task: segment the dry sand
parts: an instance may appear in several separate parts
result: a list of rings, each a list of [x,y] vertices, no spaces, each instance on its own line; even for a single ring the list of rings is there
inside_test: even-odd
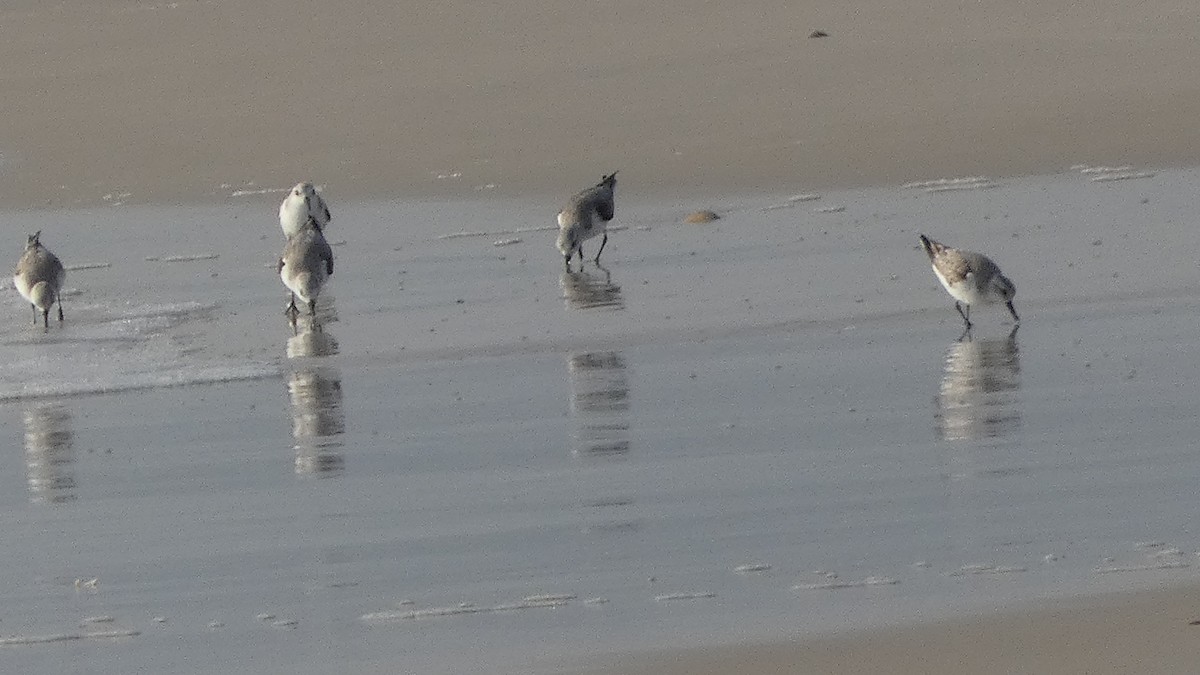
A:
[[[1185,0],[1126,3],[931,1],[831,3],[760,0],[714,3],[452,0],[433,3],[181,0],[175,3],[105,0],[44,3],[25,0],[1,8],[0,196],[9,207],[98,203],[103,199],[140,202],[209,201],[246,187],[285,187],[304,177],[326,184],[335,199],[443,194],[564,194],[614,169],[622,170],[626,189],[659,194],[790,190],[889,183],[959,174],[1011,175],[1062,169],[1076,162],[1200,163],[1200,52],[1193,47],[1200,19]],[[829,37],[808,38],[815,28]]]
[[[1193,586],[1057,602],[1052,606],[1026,611],[997,613],[969,619],[959,619],[782,644],[692,650],[641,656],[592,670],[574,671],[591,673],[720,675],[743,673],[755,675],[794,674],[1005,675],[1025,674],[1098,675],[1137,673],[1141,675],[1173,675],[1195,672],[1200,659],[1200,626],[1190,624],[1200,618],[1200,587]]]

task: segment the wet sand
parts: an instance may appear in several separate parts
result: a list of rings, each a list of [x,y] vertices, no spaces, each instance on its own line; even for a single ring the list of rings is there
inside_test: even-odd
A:
[[[628,194],[705,195],[893,184],[934,177],[973,174],[1008,176],[1065,170],[1073,161],[1200,164],[1200,90],[1192,82],[1200,61],[1192,41],[1198,27],[1189,2],[1157,0],[1150,6],[1108,1],[1084,7],[1064,2],[979,5],[946,0],[900,5],[877,0],[836,8],[827,3],[762,1],[693,6],[573,0],[524,4],[451,0],[412,8],[371,0],[344,5],[325,2],[274,2],[71,0],[57,3],[9,2],[0,13],[0,56],[7,67],[0,104],[0,196],[8,207],[213,201],[242,190],[285,188],[304,178],[327,185],[333,199],[492,195],[560,197],[620,168]],[[816,28],[829,37],[809,39]]]
[[[2,491],[0,655],[13,670],[166,671],[569,672],[610,665],[616,673],[663,649],[778,645],[731,650],[730,659],[770,657],[815,639],[883,640],[897,626],[953,636],[954,621],[1086,596],[1196,583],[1193,490],[1200,474],[1193,446],[1197,317],[1191,195],[1198,173],[1141,167],[1145,177],[1095,183],[1093,173],[1034,176],[949,192],[897,187],[823,192],[811,198],[734,196],[709,203],[724,218],[701,226],[680,221],[696,205],[631,199],[623,204],[602,267],[564,273],[542,202],[509,200],[334,203],[335,276],[319,310],[323,330],[293,332],[281,314],[287,297],[270,263],[283,244],[272,215],[275,195],[249,195],[222,205],[0,213],[4,228],[36,229],[69,266],[66,324],[44,333],[28,324],[29,308],[9,292],[0,337],[10,358],[0,367],[0,420],[13,442],[0,467],[9,489]],[[1024,325],[1014,334],[1005,311],[980,309],[971,341],[916,244],[916,231],[988,252],[1016,282]],[[1163,631],[1162,653],[1171,654],[1174,632]],[[1086,660],[1066,643],[1061,658]]]

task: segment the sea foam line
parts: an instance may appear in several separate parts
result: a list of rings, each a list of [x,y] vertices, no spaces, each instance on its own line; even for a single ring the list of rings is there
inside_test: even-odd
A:
[[[981,564],[974,565],[966,565],[954,571],[948,573],[948,576],[992,575],[1022,573],[1028,571],[1026,567],[1016,566],[1000,566]]]
[[[1077,170],[1081,175],[1088,176],[1091,182],[1106,182],[1150,178],[1155,176],[1156,172],[1135,170],[1129,165],[1124,165],[1112,167],[1108,166],[1090,166],[1086,164],[1072,165],[1072,170]]]
[[[84,617],[80,622],[81,626],[85,625],[94,624],[111,623],[115,622],[115,617],[108,615],[100,615],[96,616]]]
[[[1118,173],[1132,170],[1131,165],[1124,165],[1116,167],[1103,166],[1097,166],[1093,167],[1086,164],[1078,164],[1071,167],[1073,170],[1077,170],[1082,174],[1086,175],[1091,174]]]
[[[690,592],[666,594],[655,596],[654,600],[660,602],[703,599],[712,598],[716,597],[716,592],[702,591],[700,592]]]
[[[27,636],[14,636],[0,639],[0,646],[15,646],[44,644],[69,641],[74,641],[94,639],[113,639],[139,636],[141,631],[131,630],[114,630],[112,631],[98,631],[78,633],[69,633]]]
[[[1094,573],[1101,574],[1163,570],[1188,568],[1190,566],[1187,562],[1178,561],[1174,562],[1166,562],[1138,565],[1122,566],[1100,567],[1094,569]]]
[[[947,185],[927,187],[925,191],[929,193],[936,193],[956,191],[992,189],[999,187],[999,184],[994,182],[983,182],[981,183],[974,183],[955,185]]]
[[[204,253],[202,254],[190,254],[159,256],[148,256],[144,259],[148,261],[173,262],[185,262],[219,259],[219,254],[215,253]]]
[[[261,189],[252,189],[236,190],[231,193],[230,197],[252,196],[269,194],[274,193],[283,193],[287,192],[292,188],[263,188]]]
[[[790,196],[785,202],[766,206],[760,210],[766,212],[782,209],[793,208],[799,204],[804,202],[815,201],[821,199],[821,195],[816,193],[806,193]]]
[[[992,180],[985,176],[967,176],[969,177],[947,178],[943,178],[930,180],[910,182],[902,185],[902,188],[909,189],[923,189],[962,186],[972,186],[986,184],[994,184]]]
[[[253,366],[188,369],[171,373],[151,374],[100,384],[76,383],[60,383],[44,386],[26,385],[18,391],[0,391],[0,402],[57,398],[129,392],[163,388],[243,382],[279,377],[281,372],[278,366],[252,365]]]
[[[1156,172],[1142,171],[1133,171],[1135,172],[1117,173],[1112,173],[1097,175],[1090,178],[1090,182],[1106,182],[1138,179],[1151,178],[1155,176]]]
[[[532,603],[536,604],[552,602],[564,602],[578,598],[576,594],[565,593],[560,594],[540,594],[528,596],[522,599],[522,603]]]
[[[884,576],[870,576],[858,581],[836,581],[826,582],[797,584],[792,586],[792,590],[834,590],[852,588],[859,588],[875,586],[894,585],[901,583],[898,579]]]
[[[367,622],[386,622],[402,620],[411,620],[474,614],[510,612],[531,609],[560,607],[569,604],[567,599],[561,599],[557,596],[545,596],[551,599],[543,600],[537,600],[537,596],[531,596],[534,600],[527,599],[520,602],[488,606],[478,606],[469,604],[445,607],[434,607],[407,611],[393,610],[369,613],[360,616],[360,620]]]

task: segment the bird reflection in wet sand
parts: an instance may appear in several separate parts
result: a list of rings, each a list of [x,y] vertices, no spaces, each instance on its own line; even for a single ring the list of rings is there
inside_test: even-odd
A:
[[[287,340],[287,358],[300,360],[289,374],[287,383],[292,421],[293,448],[295,452],[295,472],[299,475],[311,475],[321,477],[336,475],[344,471],[343,444],[339,437],[346,431],[340,370],[332,366],[307,363],[307,359],[318,359],[332,356],[338,353],[338,343],[332,334],[326,331],[307,330]]]
[[[32,407],[24,412],[24,439],[28,485],[32,502],[64,503],[76,500],[76,483],[73,470],[75,456],[70,412],[59,404],[45,404]]]
[[[582,271],[565,271],[560,278],[560,282],[568,308],[581,310],[601,308],[622,309],[624,305],[620,287],[612,282],[612,272],[596,264],[599,274]]]
[[[287,340],[286,352],[289,359],[306,358],[317,358],[337,355],[340,346],[333,334],[325,331],[317,331],[307,330],[293,336]]]
[[[570,410],[577,425],[576,441],[578,454],[588,456],[610,456],[627,454],[630,448],[629,431],[629,388],[625,360],[618,351],[576,353],[569,356],[568,367],[571,386]]]
[[[943,440],[972,440],[1001,437],[1010,433],[1020,426],[1021,414],[1016,401],[1016,393],[1019,388],[1020,364],[1016,327],[1004,339],[972,340],[969,331],[946,352],[943,376],[938,397],[937,431]]]

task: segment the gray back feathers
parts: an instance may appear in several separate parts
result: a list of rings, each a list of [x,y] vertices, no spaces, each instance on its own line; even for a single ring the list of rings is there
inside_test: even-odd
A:
[[[48,282],[55,292],[56,297],[65,278],[65,270],[59,259],[44,246],[40,242],[40,231],[27,237],[27,246],[15,269],[14,276],[20,278],[29,288],[40,282]]]
[[[616,184],[616,172],[603,177],[599,184],[582,191],[571,197],[563,211],[574,222],[585,222],[589,226],[593,212],[606,222],[611,221],[615,215],[614,193]]]
[[[973,274],[977,283],[982,287],[989,283],[995,275],[1003,278],[998,267],[986,256],[974,252],[956,249],[919,235],[920,241],[932,264],[948,283],[956,284],[965,280],[969,274]]]
[[[288,240],[278,265],[280,269],[286,266],[294,267],[298,271],[314,271],[324,266],[328,275],[333,275],[333,253],[319,226],[311,219],[293,236]]]

